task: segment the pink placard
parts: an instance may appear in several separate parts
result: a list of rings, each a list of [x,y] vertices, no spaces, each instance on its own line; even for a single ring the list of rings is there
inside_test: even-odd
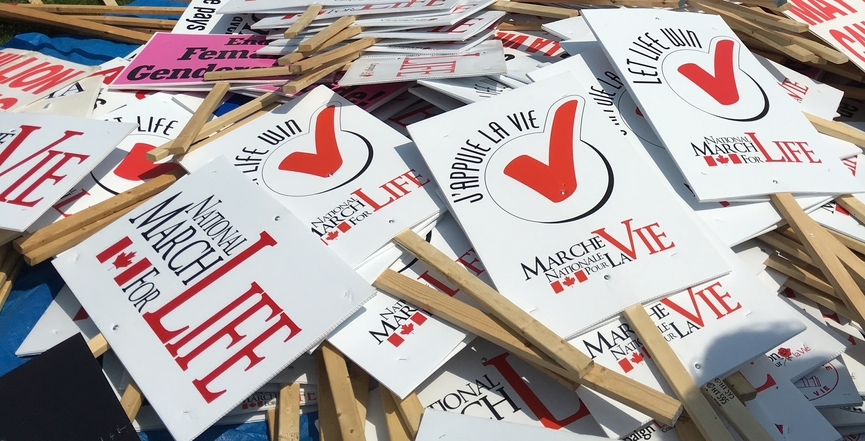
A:
[[[142,89],[169,86],[198,86],[192,88],[199,89],[204,83],[203,77],[206,72],[242,69],[272,67],[276,65],[276,59],[257,55],[254,52],[267,44],[264,36],[238,35],[193,35],[157,33],[114,82],[112,88],[131,88]]]

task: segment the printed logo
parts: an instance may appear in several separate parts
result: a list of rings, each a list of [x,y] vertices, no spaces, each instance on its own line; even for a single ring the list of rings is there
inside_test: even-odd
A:
[[[496,204],[509,214],[528,221],[543,223],[563,223],[583,218],[595,212],[605,204],[612,193],[614,181],[612,168],[603,154],[580,137],[584,102],[583,97],[567,97],[555,103],[548,111],[545,127],[541,130],[523,134],[506,141],[491,157],[485,172],[485,179],[489,194]]]
[[[700,110],[720,118],[736,121],[755,121],[765,116],[769,109],[768,98],[761,86],[739,66],[741,44],[728,37],[719,37],[712,40],[708,53],[700,49],[680,49],[670,53],[662,62],[661,71],[667,83],[681,99]]]
[[[641,348],[642,352],[638,351],[633,352],[631,356],[620,359],[618,362],[624,373],[627,373],[634,369],[634,365],[642,363],[646,358],[651,358],[648,352],[645,348]]]
[[[312,116],[310,123],[310,132],[286,138],[290,140],[277,147],[264,161],[261,180],[269,189],[284,196],[299,197],[321,194],[341,187],[351,182],[361,175],[371,164],[373,156],[372,145],[367,139],[358,133],[342,130],[340,122],[341,104],[331,103]]]
[[[831,393],[837,386],[839,382],[839,374],[837,370],[831,363],[827,363],[816,371],[800,379],[793,384],[807,397],[809,401],[814,401],[823,397]]]

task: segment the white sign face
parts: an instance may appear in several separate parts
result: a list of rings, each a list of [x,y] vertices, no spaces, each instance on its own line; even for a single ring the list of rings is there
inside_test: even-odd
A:
[[[450,412],[514,423],[557,430],[566,433],[576,433],[603,436],[603,432],[585,405],[575,393],[507,351],[483,339],[476,339],[421,385],[417,393],[420,403],[429,410]]]
[[[434,187],[422,159],[413,144],[380,121],[321,85],[300,99],[291,102],[210,143],[207,148],[194,151],[183,158],[181,165],[188,170],[196,170],[218,155],[228,157],[235,166],[284,205],[306,224],[318,240],[332,249],[352,267],[357,267],[398,233],[440,213],[439,202],[434,194]]]
[[[339,82],[340,85],[370,84],[392,82],[413,81],[423,79],[470,77],[503,73],[507,70],[504,58],[504,51],[500,41],[489,41],[480,44],[471,50],[463,53],[446,55],[422,56],[363,56],[355,60]]]
[[[852,406],[862,404],[862,400],[847,368],[839,357],[821,366],[793,383],[813,405],[818,408]]]
[[[437,441],[444,438],[450,441],[471,441],[481,439],[492,439],[504,441],[522,441],[526,440],[549,441],[602,441],[607,439],[601,437],[586,435],[582,435],[519,424],[497,421],[487,418],[481,418],[440,411],[426,411],[423,416],[416,440],[421,441]]]
[[[163,93],[156,93],[141,100],[137,100],[110,113],[104,117],[106,121],[124,122],[137,125],[137,129],[119,143],[101,162],[62,197],[41,217],[27,229],[34,231],[134,187],[161,174],[167,173],[179,167],[168,158],[155,162],[147,160],[146,153],[177,136],[193,114],[173,101],[171,96]]]
[[[442,25],[431,27],[419,27],[415,25],[408,29],[402,30],[396,30],[373,28],[358,35],[359,38],[393,38],[407,40],[430,41],[464,41],[483,31],[488,28],[505,15],[503,11],[484,11],[463,19],[452,25]]]
[[[290,213],[221,158],[186,177],[77,246],[61,254],[52,261],[175,438],[182,441],[191,440],[323,338],[373,294],[374,290],[330,251],[310,236],[306,228]]]
[[[216,12],[223,14],[243,14],[260,12],[265,13],[296,12],[300,15],[311,2],[304,0],[227,0]],[[377,5],[393,4],[393,0],[322,0],[317,3],[324,7],[350,7],[373,8]]]
[[[562,75],[408,126],[453,212],[485,264],[498,291],[560,335],[568,337],[636,303],[643,302],[710,280],[730,270],[725,262],[639,153],[610,127],[605,117],[571,75]]]
[[[799,104],[801,110],[828,120],[833,120],[844,94],[842,91],[814,80],[803,74],[760,56],[755,56],[758,62],[775,78],[777,83]]]
[[[93,67],[69,62],[35,52],[4,48],[0,50],[0,111],[11,111],[16,110],[60,88],[86,76],[93,71]]]
[[[803,194],[835,194],[861,192],[862,188],[844,169],[839,159],[826,149],[818,133],[802,114],[798,107],[720,18],[716,15],[642,9],[617,9],[613,10],[588,10],[584,15],[621,79],[671,155],[701,202],[739,199],[784,192]]]
[[[71,116],[82,118],[90,118],[94,109],[96,100],[101,88],[102,78],[90,76],[53,92],[44,98],[22,107],[18,111],[24,113],[36,113]]]
[[[134,125],[52,115],[0,113],[0,228],[20,232],[27,228],[91,170],[127,135],[134,129]]]
[[[461,0],[429,0],[424,2],[405,2],[378,4],[369,4],[353,6],[343,6],[328,8],[323,8],[314,22],[349,15],[357,15],[355,16],[386,14],[392,16],[400,16],[407,15],[415,17],[440,14],[453,9],[459,4]],[[288,12],[283,15],[264,17],[253,25],[252,29],[284,29],[289,27],[302,15],[303,11],[295,12]],[[239,6],[242,2],[236,2]],[[272,14],[276,12],[267,11]]]
[[[747,402],[747,408],[776,441],[836,441],[840,439],[840,435],[790,381],[780,377],[771,362],[765,358],[759,358],[742,366],[740,371],[758,392],[756,398]]]
[[[801,316],[792,311],[767,287],[757,280],[750,268],[729,250],[725,248],[722,252],[734,269],[729,275],[645,305],[646,311],[697,384],[702,385],[716,378],[723,378],[754,357],[762,357],[767,351],[804,330],[805,326],[796,319]],[[637,381],[667,393],[673,392],[627,322],[620,317],[569,341],[599,364]],[[629,433],[651,421],[650,417],[585,388],[579,388],[578,393],[610,436],[620,437]]]
[[[37,355],[51,348],[77,333],[81,333],[86,340],[95,336],[99,331],[68,287],[64,286],[53,300],[14,354],[20,357]]]
[[[574,74],[583,86],[590,90],[592,99],[607,112],[609,124],[633,145],[645,150],[681,199],[729,246],[733,246],[757,235],[782,221],[780,214],[769,202],[699,202],[679,169],[651,128],[631,96],[596,42],[584,42],[568,46],[579,52],[564,60],[529,73],[529,77],[537,81],[566,72]],[[827,197],[800,197],[796,198],[804,210],[809,210],[824,203]]]
[[[475,337],[449,324],[410,304],[380,292],[357,313],[330,336],[329,341],[392,392],[403,398],[413,391],[438,368]],[[445,216],[426,237],[430,243],[477,276],[486,277],[486,271],[452,216]],[[459,292],[442,276],[412,256],[406,256],[392,265],[392,269],[452,296]]]
[[[513,89],[513,88],[488,77],[472,77],[470,78],[462,78],[431,80],[419,80],[418,84],[443,93],[467,104],[495,96]]]

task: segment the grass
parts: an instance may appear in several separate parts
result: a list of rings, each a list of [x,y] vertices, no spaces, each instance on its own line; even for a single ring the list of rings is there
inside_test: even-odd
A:
[[[67,31],[62,31],[36,24],[16,22],[11,20],[0,19],[0,45],[3,45],[16,35],[21,33],[34,32],[39,32],[51,36],[64,33],[70,33]],[[103,5],[104,3],[100,0],[42,0],[46,4],[67,4],[90,5]],[[3,3],[26,3],[27,0],[0,0]],[[117,4],[125,5],[133,0],[118,0]]]

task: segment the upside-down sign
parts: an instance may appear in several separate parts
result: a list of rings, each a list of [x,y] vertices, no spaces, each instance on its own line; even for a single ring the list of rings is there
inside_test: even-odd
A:
[[[327,248],[320,245],[293,215],[235,170],[221,157],[190,175],[55,260],[54,264],[176,439],[191,440],[315,344],[370,297],[374,290]]]

